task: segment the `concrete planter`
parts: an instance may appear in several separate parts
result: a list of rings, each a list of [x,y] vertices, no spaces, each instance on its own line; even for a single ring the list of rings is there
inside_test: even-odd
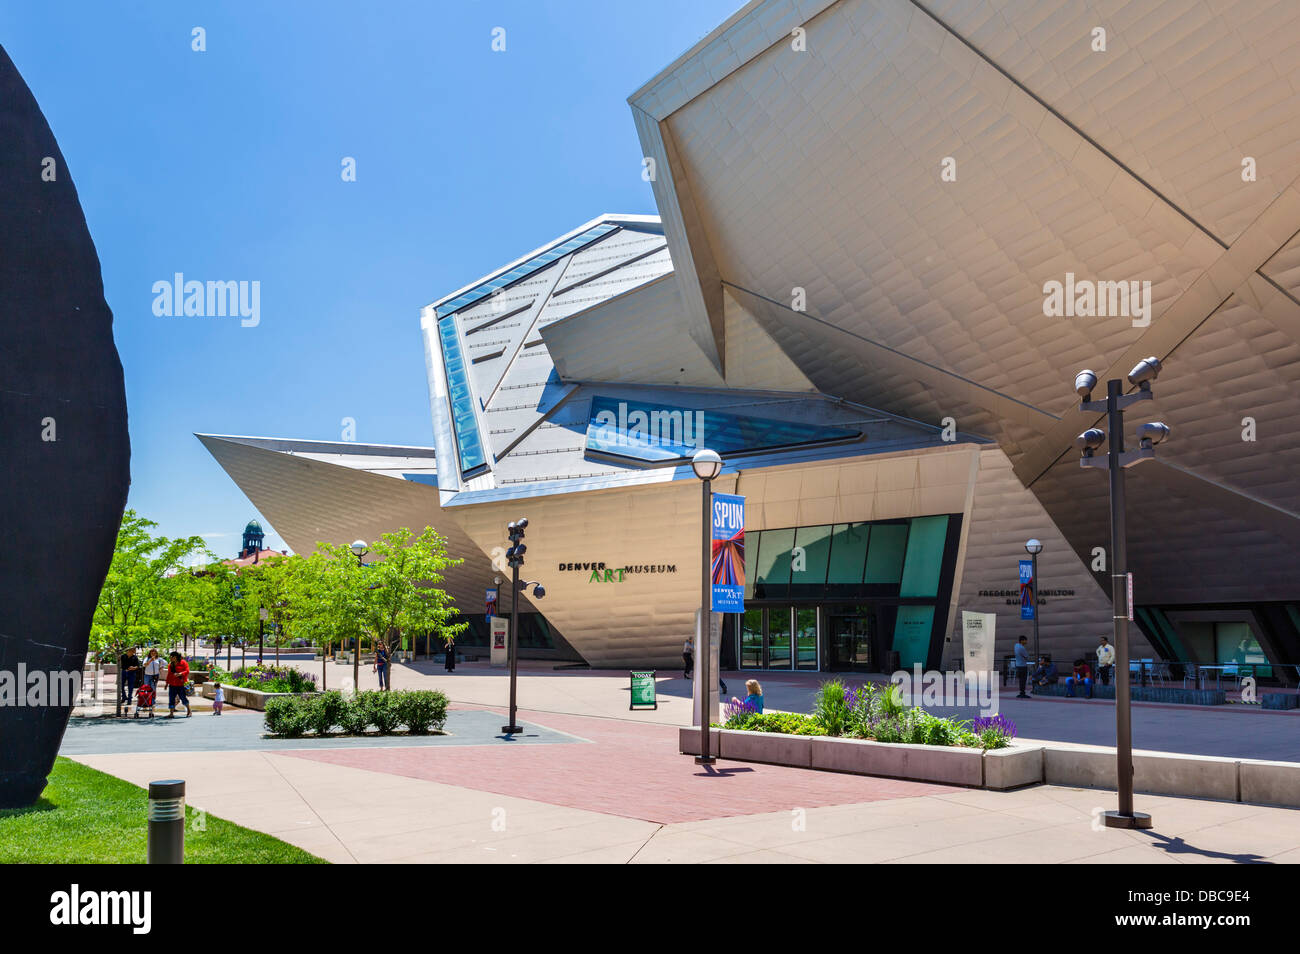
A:
[[[826,770],[979,787],[983,786],[983,750],[963,747],[884,743],[866,740],[825,737],[812,737],[812,767]]]
[[[816,767],[811,763],[814,737],[732,730],[717,730],[720,757],[735,760],[760,762],[802,768]]]
[[[1044,747],[1040,745],[1023,745],[1013,742],[1011,746],[1003,749],[988,750],[984,752],[984,788],[1004,790],[1042,782],[1044,778]]]
[[[1133,786],[1136,792],[1239,801],[1237,760],[1202,756],[1148,752],[1135,752],[1133,756],[1134,775]],[[1117,786],[1116,756],[1113,749],[1053,743],[1044,750],[1044,781],[1049,784],[1114,790]]]
[[[1019,747],[998,751],[998,762],[989,785],[985,778],[985,757],[994,753],[965,747],[899,744],[822,736],[800,736],[711,728],[711,749],[719,758],[966,786],[1008,788],[1042,781],[1042,752],[1039,746]],[[679,746],[684,754],[699,755],[699,727],[679,729]]]
[[[1038,783],[1114,791],[1117,785],[1115,749],[1062,743],[1013,743],[1009,748],[984,751],[955,747],[896,744],[819,736],[798,736],[711,729],[711,750],[721,758],[1001,790]],[[1145,794],[1167,795],[1300,808],[1300,763],[1248,760],[1153,752],[1134,752],[1134,791]],[[699,727],[679,729],[679,743],[682,753],[699,755]]]
[[[241,708],[265,711],[267,700],[292,696],[308,697],[319,693],[270,693],[257,690],[227,685],[223,685],[226,703]],[[215,695],[215,686],[210,683],[206,683],[200,687],[204,698],[213,699]]]
[[[1264,761],[1240,761],[1238,765],[1239,773],[1240,801],[1245,802],[1300,808],[1300,764],[1286,762]]]

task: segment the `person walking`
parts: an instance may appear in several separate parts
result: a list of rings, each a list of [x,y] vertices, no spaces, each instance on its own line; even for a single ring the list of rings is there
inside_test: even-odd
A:
[[[119,671],[121,675],[121,703],[129,705],[142,675],[143,667],[136,650],[133,646],[119,659]]]
[[[454,641],[451,637],[446,639],[446,649],[445,668],[447,672],[454,672],[456,663]]]
[[[189,678],[189,666],[179,652],[172,651],[167,668],[166,682],[168,693],[169,719],[174,717],[177,699],[185,706],[187,718],[192,716],[192,709],[189,703],[186,689]]]
[[[1014,646],[1016,675],[1018,688],[1018,694],[1016,698],[1030,698],[1026,692],[1026,685],[1029,672],[1030,656],[1027,646],[1027,637],[1022,635]]]
[[[221,716],[224,703],[224,690],[220,682],[214,682],[213,709],[213,714],[217,716]]]
[[[688,636],[684,644],[682,653],[684,662],[683,676],[688,679],[693,679],[694,657],[694,648],[693,637]]]
[[[1096,648],[1097,666],[1097,674],[1103,686],[1109,686],[1114,669],[1115,653],[1106,636],[1100,636],[1100,645]]]
[[[383,642],[376,643],[375,658],[375,662],[373,668],[378,674],[379,684],[381,690],[385,690],[389,688],[388,679],[388,652],[386,646]]]

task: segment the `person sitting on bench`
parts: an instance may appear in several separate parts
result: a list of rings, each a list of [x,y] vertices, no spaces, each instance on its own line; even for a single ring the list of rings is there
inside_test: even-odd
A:
[[[1084,659],[1076,659],[1073,665],[1073,675],[1066,680],[1067,696],[1074,697],[1074,687],[1079,685],[1085,688],[1087,698],[1092,699],[1092,682],[1090,668]]]
[[[1055,665],[1045,656],[1040,656],[1037,667],[1031,675],[1030,681],[1031,690],[1048,685],[1057,684],[1059,676]]]

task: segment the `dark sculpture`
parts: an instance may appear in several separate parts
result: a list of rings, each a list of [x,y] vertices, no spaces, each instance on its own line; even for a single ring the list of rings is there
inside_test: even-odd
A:
[[[26,806],[40,797],[72,711],[69,700],[46,698],[45,704],[25,704],[37,699],[19,680],[22,674],[82,671],[93,612],[110,563],[129,484],[129,444],[123,375],[112,335],[112,315],[104,298],[99,260],[63,157],[36,101],[4,49],[0,47],[0,691],[7,677],[10,691],[0,696],[0,807]]]

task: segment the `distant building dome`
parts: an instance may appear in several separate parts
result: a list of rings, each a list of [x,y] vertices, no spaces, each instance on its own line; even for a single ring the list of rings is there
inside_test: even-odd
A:
[[[264,534],[260,524],[257,520],[250,520],[244,529],[242,545],[239,558],[243,558],[259,551],[263,548]]]

